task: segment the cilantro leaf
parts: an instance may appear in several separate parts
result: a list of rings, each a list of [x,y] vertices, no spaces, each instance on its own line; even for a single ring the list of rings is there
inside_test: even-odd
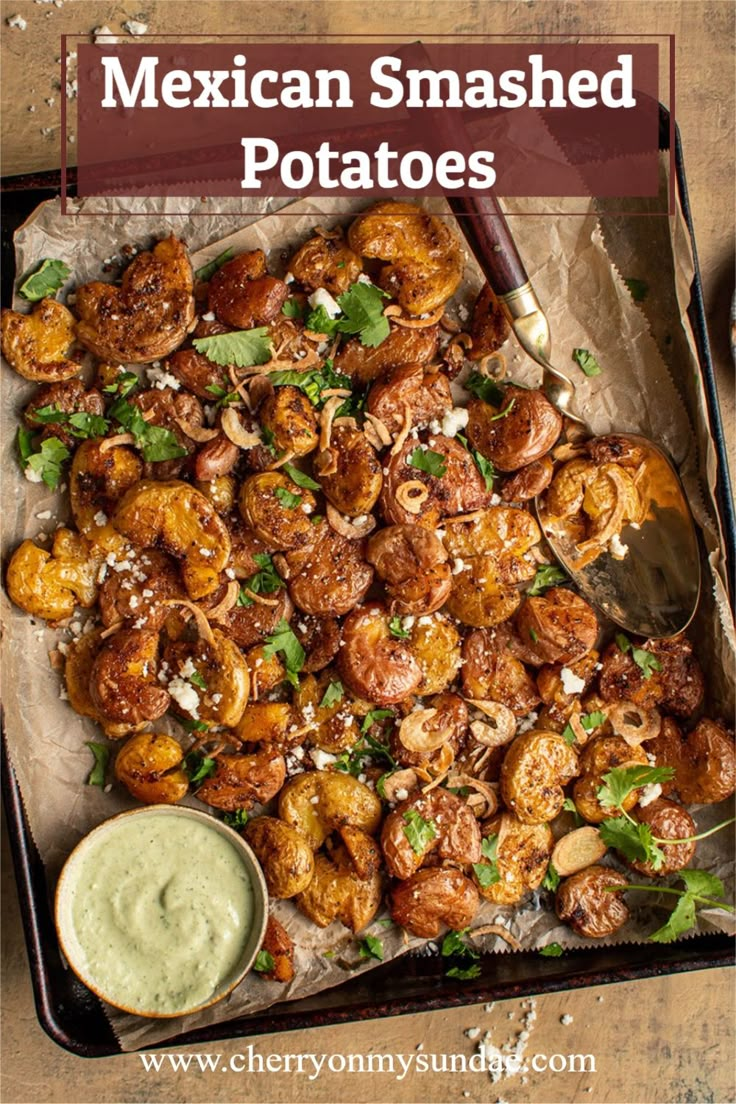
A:
[[[317,490],[321,490],[320,484],[290,463],[285,463],[282,469],[297,486],[304,489]]]
[[[500,874],[498,869],[497,858],[498,835],[493,835],[482,840],[481,847],[482,855],[489,861],[485,863],[473,863],[473,869],[479,884],[483,888],[487,888],[500,881]]]
[[[601,368],[594,355],[587,350],[582,348],[575,348],[572,354],[572,358],[582,370],[587,377],[595,377],[601,374]]]
[[[463,384],[467,391],[493,406],[500,406],[504,398],[504,390],[495,380],[478,372],[472,371]]]
[[[383,313],[383,300],[390,297],[386,293],[371,283],[356,282],[344,293],[338,297],[337,301],[344,316],[337,321],[337,332],[359,335],[360,341],[364,346],[375,347],[388,337],[390,330],[389,322]]]
[[[577,827],[581,826],[583,824],[583,820],[578,811],[573,799],[569,797],[566,797],[563,803],[563,810],[567,811],[572,813],[575,819],[575,823]]]
[[[443,940],[441,947],[441,952],[442,956],[447,957],[457,956],[462,957],[479,958],[479,952],[473,947],[469,945],[464,941],[463,937],[467,934],[469,929],[467,928],[460,930],[452,930],[448,931]]]
[[[542,884],[542,888],[554,892],[556,891],[560,883],[561,879],[555,868],[550,860]],[[544,953],[543,951],[539,953]]]
[[[87,740],[86,745],[91,751],[94,757],[94,765],[87,779],[87,785],[94,785],[104,788],[107,768],[110,754],[110,750],[107,746],[97,742]]]
[[[17,442],[19,454],[23,467],[26,467],[26,462],[33,453],[33,448],[34,432],[26,427],[21,425],[18,429],[17,436]]]
[[[303,500],[303,496],[294,493],[283,487],[277,487],[274,492],[275,496],[284,507],[289,510],[293,510],[301,504]]]
[[[23,452],[27,449],[28,439],[19,435],[18,442],[24,468],[28,468],[40,475],[41,479],[51,490],[55,490],[60,481],[62,473],[61,465],[70,457],[69,449],[56,437],[50,437],[42,442],[38,451],[32,452],[23,457]]]
[[[221,366],[249,367],[267,363],[272,354],[272,342],[267,326],[252,329],[229,332],[193,340],[193,347],[214,363]]]
[[[217,765],[215,759],[202,755],[198,752],[190,752],[185,756],[182,766],[189,779],[191,785],[195,786],[214,773]]]
[[[630,654],[635,663],[639,666],[646,681],[651,678],[653,671],[662,671],[662,665],[658,658],[645,649],[635,646],[624,633],[617,633],[615,637],[615,641],[620,650],[625,654]]]
[[[384,955],[382,942],[378,937],[367,935],[359,941],[360,953],[360,958],[373,958],[383,962]]]
[[[398,616],[395,616],[389,620],[389,629],[392,636],[399,639],[407,639],[410,635],[410,633],[402,627],[402,618]]]
[[[580,724],[585,731],[589,732],[598,727],[606,721],[606,714],[599,710],[580,716]],[[576,735],[571,725],[567,724],[563,730],[562,735],[568,745],[573,745],[576,741]]]
[[[55,296],[71,274],[71,270],[65,263],[57,259],[45,258],[34,272],[29,275],[19,288],[19,294],[28,301],[35,302],[49,296]]]
[[[425,819],[415,810],[409,810],[403,814],[404,825],[402,830],[415,854],[423,854],[431,842],[438,834],[437,827],[434,821]]]
[[[136,388],[140,380],[134,372],[124,371],[115,378],[114,382],[104,387],[103,392],[107,394],[114,394],[123,398]]]
[[[386,719],[394,717],[394,711],[389,709],[377,709],[368,712],[365,717],[361,725],[361,733],[365,734],[376,723]]]
[[[202,732],[208,730],[208,725],[204,722],[200,720],[196,720],[186,717],[181,717],[177,716],[177,722],[188,732]]]
[[[227,825],[235,829],[239,829],[245,827],[249,819],[247,811],[243,808],[239,808],[230,813],[225,813],[223,817],[223,822]]]
[[[233,247],[229,247],[217,256],[211,261],[194,271],[194,280],[198,283],[205,283],[209,281],[215,273],[226,263],[233,258]]]
[[[455,978],[461,980],[466,980],[478,977],[481,973],[481,968],[478,963],[474,963],[466,967],[454,966],[447,970],[446,977],[451,978]]]
[[[540,949],[539,954],[545,957],[559,957],[564,954],[564,950],[560,944],[556,942],[553,942]]]
[[[260,950],[257,955],[253,965],[253,969],[258,972],[263,973],[271,972],[274,968],[275,964],[273,956],[267,950]]]
[[[500,420],[508,416],[514,407],[516,402],[516,397],[512,398],[507,406],[494,415],[490,417],[490,421]]]
[[[528,597],[541,596],[548,588],[562,584],[568,581],[568,577],[565,571],[557,565],[551,564],[543,564],[537,570],[531,586],[526,592]]]
[[[216,399],[215,407],[225,407],[240,400],[240,394],[236,391],[228,391],[222,386],[215,384],[210,384],[204,389]]]
[[[278,652],[284,657],[287,675],[292,684],[297,683],[296,675],[302,669],[305,659],[305,651],[287,621],[283,617],[277,624],[274,632],[265,638],[264,657],[269,658]]]
[[[255,553],[253,558],[260,570],[248,578],[242,583],[237,601],[238,606],[253,606],[253,600],[247,595],[246,590],[256,594],[273,594],[285,585],[275,569],[271,556],[265,553]]]
[[[640,302],[644,300],[648,292],[649,288],[648,284],[644,281],[636,278],[625,278],[624,282],[632,297],[635,302]]]
[[[654,870],[659,870],[663,863],[665,856],[661,848],[653,839],[651,829],[648,824],[633,821],[624,817],[605,819],[599,826],[599,833],[602,840],[608,847],[613,847],[628,859],[651,863]]]
[[[397,768],[397,763],[390,753],[388,747],[368,734],[364,734],[358,742],[349,750],[342,752],[334,764],[334,769],[345,772],[357,777],[363,772],[365,760],[385,759],[392,770]]]
[[[144,418],[139,408],[121,396],[114,402],[108,412],[109,418],[117,422],[135,437],[136,445],[140,449],[144,460],[152,462],[178,458],[187,455],[186,449],[181,446],[173,432],[163,427],[149,424]]]
[[[692,928],[696,922],[696,904],[693,896],[685,892],[679,899],[674,909],[670,914],[665,924],[649,936],[650,941],[661,943],[670,943]]]
[[[323,334],[329,337],[334,335],[338,329],[338,319],[330,316],[322,304],[308,313],[305,320],[305,328],[311,332],[317,334]]]
[[[189,681],[194,685],[201,689],[206,690],[207,688],[207,684],[202,676],[199,672],[195,670],[189,677]]]
[[[688,892],[696,896],[719,897],[724,897],[724,886],[720,878],[704,870],[692,869],[683,869],[678,872],[678,878],[684,882]]]
[[[446,459],[445,455],[419,446],[414,449],[409,458],[409,465],[419,470],[439,478],[445,475],[447,468],[445,463]]]
[[[674,772],[671,767],[655,767],[640,765],[615,768],[602,776],[603,784],[598,788],[597,795],[600,804],[607,808],[620,808],[628,796],[635,790],[645,785],[669,781],[672,777]]]
[[[268,378],[274,386],[281,386],[288,385],[295,386],[304,392],[315,407],[321,407],[325,401],[322,397],[322,391],[330,389],[342,389],[351,390],[351,381],[348,377],[334,372],[328,360],[321,369],[312,369],[307,371],[289,370],[283,370],[271,373]]]
[[[456,438],[471,455],[480,473],[484,478],[486,489],[490,491],[493,487],[493,483],[498,474],[492,462],[482,455],[477,449],[473,449],[464,435],[457,433]]]
[[[284,317],[291,318],[302,319],[304,314],[304,309],[301,303],[296,298],[289,298],[284,303],[281,312]]]
[[[334,680],[329,683],[319,704],[319,708],[328,708],[342,700],[344,696],[344,689],[340,680]]]

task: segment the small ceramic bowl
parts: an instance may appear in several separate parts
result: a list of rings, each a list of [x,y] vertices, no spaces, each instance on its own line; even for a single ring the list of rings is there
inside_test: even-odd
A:
[[[144,1017],[169,1018],[199,1011],[228,996],[250,969],[263,942],[268,916],[268,895],[263,873],[250,847],[237,832],[207,813],[183,806],[155,805],[132,810],[106,820],[82,839],[65,862],[56,889],[55,922],[61,948],[74,974],[98,997],[121,1010]],[[167,846],[180,847],[182,863],[174,878],[167,878],[154,841],[164,835]],[[170,976],[156,979],[157,996],[143,997],[143,978],[159,969],[163,961]],[[218,973],[214,968],[212,948],[220,946],[227,939],[226,961]],[[251,910],[251,919],[242,932],[242,946],[238,942],[238,908]],[[111,939],[106,943],[103,928],[95,926],[101,916],[110,920]],[[121,967],[121,949],[132,964],[126,973]],[[231,890],[226,890],[224,873],[234,873]],[[178,962],[176,970],[170,969],[166,953]],[[210,849],[205,831],[214,833]],[[195,860],[195,841],[201,851]],[[160,818],[171,818],[170,827]],[[87,912],[94,920],[82,920]],[[211,905],[211,915],[202,916]]]

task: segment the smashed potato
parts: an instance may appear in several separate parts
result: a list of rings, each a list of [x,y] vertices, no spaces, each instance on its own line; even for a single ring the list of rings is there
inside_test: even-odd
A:
[[[307,614],[337,617],[348,613],[363,599],[373,580],[373,570],[364,557],[365,541],[348,539],[335,532],[323,519],[316,529],[315,544],[286,553],[289,593],[296,607]]]
[[[419,870],[407,879],[394,884],[390,897],[390,910],[393,921],[419,938],[436,939],[444,927],[457,931],[465,930],[475,917],[480,902],[478,892],[473,882],[455,867],[433,867]]]
[[[289,262],[289,271],[307,292],[313,292],[320,288],[324,288],[334,296],[344,293],[352,284],[356,282],[362,271],[362,263],[360,257],[349,248],[341,236],[323,236],[318,234],[304,243],[291,258]]]
[[[93,704],[103,718],[116,724],[134,726],[145,721],[155,721],[167,711],[170,701],[169,693],[157,680],[159,641],[158,632],[142,629],[121,629],[103,643],[92,665],[90,679],[90,695]]]
[[[567,664],[581,658],[594,648],[599,632],[597,617],[593,609],[582,597],[564,588],[553,587],[543,596],[526,598],[520,607],[516,622],[518,633],[538,659],[538,664],[551,663]]]
[[[419,664],[403,639],[399,639],[391,633],[389,613],[379,603],[372,603],[356,610],[348,616],[343,627],[343,641],[338,660],[338,668],[345,683],[357,696],[380,705],[389,705],[402,700],[415,691],[423,676]]]
[[[175,804],[187,794],[189,787],[189,778],[181,766],[185,755],[178,741],[168,735],[147,732],[131,736],[117,754],[114,769],[115,777],[126,787],[133,797],[145,804]]]
[[[123,560],[127,545],[109,519],[118,502],[128,490],[138,484],[143,471],[142,461],[134,451],[122,445],[104,449],[100,440],[87,440],[76,450],[70,473],[70,503],[75,525],[96,548],[119,555]]]
[[[172,236],[157,243],[151,252],[140,252],[125,270],[120,287],[99,282],[84,284],[77,289],[76,310],[79,317],[77,336],[82,345],[102,360],[135,364],[147,363],[167,356],[180,345],[194,321],[193,275],[186,248],[182,242]]]
[[[42,440],[56,436],[70,451],[75,449],[79,442],[68,426],[61,422],[43,422],[37,416],[37,411],[47,407],[53,407],[62,414],[83,413],[100,416],[104,414],[105,407],[102,394],[95,388],[86,389],[81,380],[73,378],[40,387],[24,410],[24,422],[29,428],[40,431]]]
[[[505,705],[518,717],[524,717],[539,704],[540,699],[536,684],[520,659],[515,656],[509,646],[509,635],[504,627],[493,630],[476,630],[465,637],[462,648],[462,680],[464,693],[470,698],[495,701]]]
[[[656,870],[651,862],[634,859],[626,859],[628,865],[647,877],[662,877],[676,872],[688,866],[696,850],[696,842],[687,838],[695,835],[697,831],[694,821],[685,808],[672,801],[660,797],[644,806],[640,805],[635,808],[633,814],[636,820],[649,826],[654,837],[661,840],[671,839],[685,841],[660,845],[665,858],[660,868]]]
[[[70,311],[55,299],[45,298],[34,306],[31,314],[21,314],[11,309],[3,309],[0,313],[0,347],[7,362],[18,374],[29,380],[40,382],[57,382],[67,380],[81,371],[81,364],[68,356],[76,336],[76,326],[74,318]]]
[[[489,285],[485,283],[478,295],[473,310],[470,331],[472,344],[467,356],[472,361],[478,361],[498,351],[509,336],[511,329],[508,318]]]
[[[165,553],[150,549],[129,560],[125,560],[109,569],[105,569],[104,579],[99,591],[99,601],[102,624],[107,627],[123,622],[126,627],[144,627],[157,630],[162,628],[171,611],[170,601],[186,598],[177,563]]]
[[[339,511],[346,516],[355,518],[370,514],[378,500],[383,482],[382,469],[377,453],[363,433],[348,426],[337,426],[332,429],[329,447],[319,453],[315,461],[315,470],[326,498]]]
[[[273,471],[250,476],[243,482],[240,493],[239,506],[242,517],[255,534],[273,549],[285,551],[311,545],[316,540],[315,529],[310,518],[316,507],[314,496],[309,490],[301,489],[286,475]]]
[[[468,805],[460,798],[442,788],[436,788],[425,794],[413,795],[402,802],[386,817],[381,834],[381,844],[387,868],[392,876],[403,879],[411,877],[425,862],[430,855],[461,865],[480,861],[481,855],[481,835],[477,819]],[[419,817],[432,828],[424,836],[417,839],[411,830]]]
[[[288,295],[288,288],[285,282],[267,274],[265,255],[262,250],[257,249],[239,255],[221,266],[209,280],[208,301],[209,309],[214,312],[219,322],[237,329],[248,329],[265,325],[277,318]]]
[[[553,447],[562,430],[562,417],[541,391],[512,386],[505,387],[501,407],[497,408],[478,398],[472,399],[468,405],[467,437],[472,445],[501,472],[515,472],[540,459]]]
[[[441,422],[444,415],[453,408],[453,398],[447,376],[438,371],[427,371],[421,363],[404,363],[392,368],[384,378],[377,379],[371,386],[366,405],[367,412],[380,420],[391,435],[397,434],[405,424],[407,406],[410,413],[411,426],[425,425],[434,420]]]
[[[350,849],[344,844],[334,847],[329,854],[316,854],[314,873],[309,885],[294,899],[298,909],[321,928],[337,920],[354,933],[359,932],[369,924],[376,914],[381,903],[382,887],[380,872],[381,855],[378,846],[369,835],[353,829]]]
[[[381,529],[368,540],[366,558],[374,565],[379,576],[385,582],[387,592],[392,599],[391,608],[402,615],[427,615],[439,609],[448,598],[452,587],[452,579],[446,550],[437,536],[429,530],[408,525],[395,525]]]
[[[357,337],[344,343],[338,351],[334,361],[334,370],[347,376],[361,387],[384,376],[388,370],[407,364],[428,364],[434,357],[438,348],[439,329],[436,325],[415,330],[393,325],[390,329],[389,336],[376,347],[364,346]]]
[[[491,496],[470,453],[454,438],[429,434],[425,444],[410,436],[399,449],[390,456],[384,468],[384,479],[380,505],[386,521],[393,524],[420,525],[434,529],[442,517],[471,512],[487,506]],[[444,469],[442,475],[433,474],[414,464],[427,464],[420,454],[428,450],[442,459],[434,464],[437,470]]]
[[[611,892],[609,887],[626,886],[627,878],[619,872],[603,866],[593,865],[564,880],[558,888],[556,899],[556,911],[560,920],[567,923],[577,934],[590,938],[603,938],[613,934],[626,923],[629,917],[629,911],[621,892]]]
[[[52,622],[61,621],[71,616],[77,605],[88,608],[94,605],[97,595],[97,578],[100,560],[94,557],[86,541],[69,529],[62,528],[56,531],[50,553],[29,540],[23,541],[13,554],[7,568],[6,585],[11,601],[30,614]]]
[[[307,675],[301,679],[299,687],[294,697],[294,706],[300,718],[301,724],[309,728],[308,736],[311,744],[329,753],[338,753],[353,746],[359,738],[360,732],[354,717],[342,697],[330,705],[321,704],[332,678],[329,672],[324,672],[318,677]]]
[[[701,667],[693,653],[690,641],[682,635],[666,639],[646,641],[639,647],[654,658],[647,665],[646,670],[636,662],[632,648],[624,653],[617,642],[612,642],[603,654],[599,688],[600,695],[606,701],[630,701],[645,708],[659,707],[678,717],[688,718],[699,708],[704,696],[704,680]]]
[[[598,799],[598,790],[603,784],[603,775],[615,768],[640,764],[644,766],[648,765],[647,755],[642,747],[632,747],[620,736],[597,736],[585,746],[580,756],[579,769],[580,777],[576,780],[573,790],[573,796],[576,807],[581,816],[590,823],[597,824],[608,818],[620,815],[618,811],[602,805]],[[641,789],[636,789],[629,794],[621,805],[625,813],[632,809],[637,802],[641,793]]]
[[[416,689],[417,694],[422,695],[439,693],[445,690],[455,678],[461,665],[461,646],[460,635],[449,618],[438,613],[431,617],[422,616],[415,620],[409,631],[408,646],[412,654],[417,661],[421,671],[421,680]]]
[[[355,253],[365,257],[381,259],[390,263],[381,269],[378,281],[381,287],[395,297],[404,310],[413,315],[429,313],[446,302],[455,292],[461,280],[464,266],[464,256],[457,238],[446,222],[412,204],[384,201],[376,204],[353,221],[348,232],[348,241]]]
[[[255,753],[246,755],[230,754],[218,754],[215,771],[205,779],[196,791],[197,798],[206,804],[227,812],[233,812],[239,809],[249,810],[255,804],[266,804],[282,789],[286,775],[284,756],[279,751],[267,747]]]
[[[197,694],[198,702],[196,713],[177,702],[176,711],[210,725],[234,728],[240,721],[248,700],[250,688],[250,671],[240,648],[218,629],[212,629],[212,643],[204,639],[194,642],[174,642],[165,650],[164,657],[174,678],[188,680],[190,692]]]
[[[317,417],[313,405],[300,389],[292,385],[275,387],[273,395],[268,396],[259,409],[259,418],[262,428],[272,435],[272,444],[277,450],[299,456],[307,455],[317,447],[319,437]]]
[[[261,816],[250,820],[245,828],[244,836],[254,851],[262,867],[270,898],[289,899],[306,889],[314,874],[314,853],[306,838],[296,829],[278,818],[267,816]]]
[[[374,792],[351,775],[340,772],[325,772],[318,771],[299,774],[288,782],[279,795],[278,813],[281,819],[302,833],[308,840],[313,850],[318,850],[331,832],[347,828],[359,830],[373,836],[380,826],[382,811],[381,802]]]
[[[488,838],[497,837],[496,862],[499,879],[485,887],[474,872],[474,879],[483,898],[499,905],[509,905],[518,903],[527,891],[537,889],[545,877],[554,845],[554,837],[548,823],[526,824],[512,813],[506,812],[484,825],[484,836]],[[481,865],[487,865],[481,857]]]
[[[713,804],[728,799],[736,790],[736,748],[733,737],[724,725],[704,717],[689,734],[683,736],[674,723],[667,719],[663,722],[663,730],[657,738],[648,744],[648,750],[655,754],[657,766],[668,766],[674,769],[674,779],[670,787],[677,790],[682,800],[688,804]]]
[[[272,969],[260,972],[260,977],[283,984],[289,984],[294,979],[294,943],[284,927],[276,917],[270,914],[268,921],[261,949],[269,954],[274,963]]]
[[[577,755],[559,734],[532,730],[517,737],[510,745],[503,762],[500,782],[501,794],[507,807],[513,811],[522,823],[536,825],[553,820],[562,809],[565,796],[563,788],[579,771]]]

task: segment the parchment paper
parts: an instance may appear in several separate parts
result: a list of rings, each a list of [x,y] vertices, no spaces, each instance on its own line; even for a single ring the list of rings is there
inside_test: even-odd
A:
[[[673,220],[662,215],[668,168],[662,159],[662,194],[649,208],[661,213],[650,219],[613,217],[586,200],[561,201],[571,211],[589,211],[585,216],[560,216],[561,200],[507,201],[511,227],[553,330],[556,362],[570,370],[578,389],[577,403],[597,434],[617,430],[640,432],[664,444],[678,465],[707,549],[702,600],[693,635],[708,679],[708,715],[732,715],[734,699],[734,632],[727,603],[722,545],[715,518],[714,493],[717,460],[709,435],[705,398],[686,312],[693,269],[688,234],[680,213]],[[6,733],[9,752],[21,789],[32,833],[48,870],[51,893],[62,861],[80,837],[105,818],[135,804],[118,786],[107,793],[85,785],[91,759],[83,741],[100,738],[99,729],[64,705],[61,676],[50,666],[48,652],[70,633],[49,630],[10,605],[3,594]],[[288,212],[253,215],[254,201],[215,201],[233,214],[210,216],[205,202],[175,199],[162,212],[162,200],[135,204],[148,217],[129,218],[130,200],[81,200],[74,215],[61,218],[58,201],[42,205],[16,235],[17,269],[21,274],[47,255],[62,258],[71,266],[76,284],[101,276],[102,263],[116,258],[124,242],[146,247],[153,238],[173,232],[188,241],[197,267],[231,244],[236,252],[260,246],[268,252],[273,270],[283,272],[287,255],[319,225],[347,220],[367,202],[324,199],[289,205]],[[145,1020],[109,1009],[110,1019],[125,1051],[155,1044],[186,1030],[263,1009],[277,1001],[307,996],[379,964],[359,958],[356,940],[337,923],[322,932],[302,918],[290,902],[277,902],[273,907],[296,943],[296,978],[287,988],[251,975],[225,1001],[199,1015],[168,1021]],[[34,389],[6,368],[3,374],[2,445],[4,551],[23,538],[51,532],[67,516],[58,496],[24,480],[18,469],[14,441],[18,414]],[[566,947],[590,945],[561,924],[536,893],[522,909],[483,905],[473,925],[501,922],[527,949],[555,941]],[[733,899],[733,843],[727,832],[699,843],[695,862],[722,877]],[[629,921],[609,943],[640,942],[664,921],[662,911],[651,908],[651,895],[640,894]],[[612,258],[635,266],[622,274],[645,279],[653,291],[656,340],[645,314],[633,301]],[[375,922],[367,931],[382,938],[386,960],[423,945]],[[540,374],[511,338],[504,349],[513,378],[536,385]],[[593,351],[603,368],[601,376],[590,380],[576,369],[569,357],[576,346]],[[457,303],[470,309],[482,277],[470,261]],[[732,922],[726,912],[701,912],[697,931],[729,930]],[[724,818],[722,808],[704,807],[693,811],[699,831]],[[506,942],[489,935],[475,942],[483,951],[509,952]],[[446,212],[442,201],[430,201],[427,207]],[[513,217],[521,206],[538,214]],[[666,349],[670,371],[659,351]],[[82,211],[105,217],[82,218]]]

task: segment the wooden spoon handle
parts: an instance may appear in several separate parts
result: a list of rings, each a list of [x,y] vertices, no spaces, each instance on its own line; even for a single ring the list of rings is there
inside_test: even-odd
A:
[[[489,285],[497,297],[501,298],[527,284],[529,279],[499,203],[492,195],[479,196],[448,196],[447,200],[474,255]]]

